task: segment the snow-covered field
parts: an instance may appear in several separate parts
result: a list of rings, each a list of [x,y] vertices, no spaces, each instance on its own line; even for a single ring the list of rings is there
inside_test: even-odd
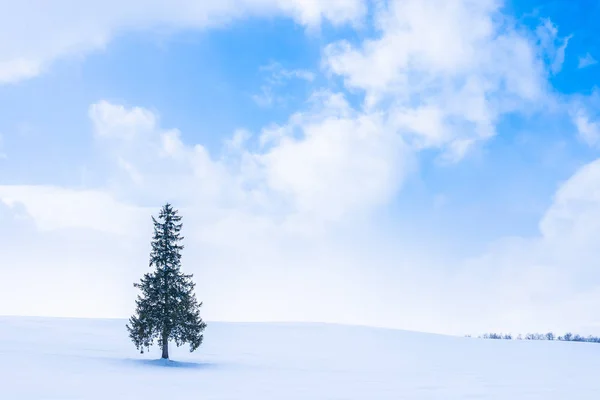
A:
[[[359,399],[364,400],[387,399],[496,399],[511,400],[522,399],[567,400],[600,399],[600,345],[581,343],[478,340],[381,329],[312,324],[253,324],[209,323],[201,350],[191,354],[184,348],[173,348],[171,354],[175,361],[167,363],[156,360],[161,352],[155,347],[149,355],[140,355],[128,340],[123,320],[88,320],[0,317],[0,398],[8,400],[29,399],[252,399],[264,400]]]

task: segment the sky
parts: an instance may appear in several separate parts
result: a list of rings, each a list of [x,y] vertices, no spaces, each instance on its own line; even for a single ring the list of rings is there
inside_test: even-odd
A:
[[[600,89],[599,5],[596,1],[484,0],[239,0],[198,2],[194,0],[0,1],[0,170],[0,315],[127,318],[134,311],[135,283],[148,269],[152,220],[164,203],[171,202],[183,216],[185,243],[183,270],[194,274],[204,319],[211,321],[306,321],[365,325],[460,335],[487,332],[569,331],[600,335]]]

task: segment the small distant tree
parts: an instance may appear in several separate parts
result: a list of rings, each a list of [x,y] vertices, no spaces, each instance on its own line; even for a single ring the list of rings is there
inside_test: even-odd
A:
[[[571,340],[574,341],[578,342],[582,342],[585,341],[585,338],[578,334],[577,334],[573,336]]]
[[[162,350],[162,359],[169,359],[168,346],[169,340],[173,340],[178,347],[189,342],[191,353],[203,343],[203,332],[206,326],[199,314],[202,303],[197,301],[194,291],[195,284],[192,280],[192,275],[181,273],[181,251],[185,247],[179,243],[184,239],[180,233],[182,228],[181,217],[168,202],[160,211],[157,221],[153,216],[154,232],[150,257],[150,267],[154,267],[153,271],[145,274],[139,283],[133,285],[142,291],[136,301],[136,309],[127,326],[130,337],[138,350],[143,354],[157,340]]]
[[[546,340],[548,340],[553,341],[555,338],[554,334],[552,332],[548,332],[547,334],[546,332]]]

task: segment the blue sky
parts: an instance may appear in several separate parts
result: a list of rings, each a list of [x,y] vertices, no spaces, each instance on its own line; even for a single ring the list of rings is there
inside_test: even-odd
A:
[[[600,329],[600,320],[591,312],[600,296],[600,274],[593,273],[593,234],[600,231],[600,200],[595,176],[600,132],[596,87],[600,75],[597,19],[600,8],[595,2],[485,1],[345,1],[325,3],[241,0],[231,7],[181,0],[177,10],[159,2],[145,10],[134,0],[121,3],[70,7],[67,1],[44,14],[8,4],[0,33],[15,40],[0,46],[0,211],[0,237],[11,237],[10,264],[0,267],[12,274],[11,291],[5,290],[0,314],[127,317],[134,295],[129,285],[144,271],[150,217],[164,201],[173,201],[188,217],[188,266],[203,282],[198,286],[210,320],[304,320],[366,324],[453,333],[492,329]],[[69,275],[59,294],[44,287],[43,281]],[[7,301],[33,289],[45,303]],[[488,293],[497,293],[499,301],[485,309],[481,304]],[[21,260],[14,249],[29,249],[33,254]],[[72,288],[76,286],[88,288],[89,297]],[[569,311],[575,304],[583,310],[575,316]],[[307,304],[301,301],[309,292],[315,294]],[[120,294],[107,301],[106,291]],[[25,31],[13,19],[33,28]]]

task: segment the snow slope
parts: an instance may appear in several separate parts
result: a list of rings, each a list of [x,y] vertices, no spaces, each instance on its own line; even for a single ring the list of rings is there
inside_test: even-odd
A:
[[[441,399],[545,399],[600,399],[600,344],[578,343],[480,340],[371,328],[310,324],[251,324],[209,323],[202,349],[191,354],[184,348],[173,348],[171,355],[177,361],[166,363],[156,360],[161,352],[156,348],[148,355],[139,355],[128,339],[123,320],[90,320],[0,317],[0,398],[9,400],[44,399],[214,399],[280,400],[308,399]]]

